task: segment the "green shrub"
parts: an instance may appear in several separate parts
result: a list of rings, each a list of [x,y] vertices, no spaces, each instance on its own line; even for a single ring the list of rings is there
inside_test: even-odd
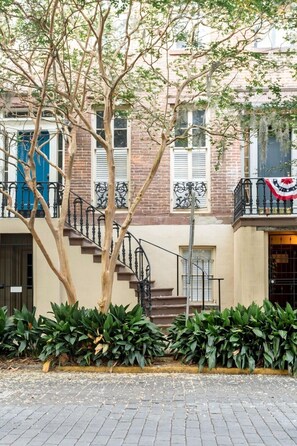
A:
[[[289,304],[284,309],[266,300],[261,308],[254,303],[247,308],[241,305],[221,312],[215,310],[208,313],[197,313],[186,321],[184,316],[179,316],[169,330],[169,339],[173,353],[187,363],[195,363],[202,367],[206,364],[210,369],[217,366],[247,368],[253,371],[256,366],[261,366],[279,369],[290,369],[293,374],[297,374],[297,310],[293,310]]]
[[[52,310],[55,320],[43,317],[40,327],[45,344],[40,355],[41,360],[67,358],[81,365],[100,364],[104,363],[132,365],[137,364],[142,367],[150,363],[154,357],[163,355],[166,344],[164,337],[160,330],[143,315],[142,308],[138,305],[128,312],[127,307],[110,305],[109,314],[102,314],[96,309],[78,308],[78,304],[71,306],[67,304],[58,305],[52,303]]]
[[[5,307],[0,307],[0,355],[6,354],[10,351],[11,347],[9,343],[9,333],[13,326],[13,322],[12,317],[7,316],[7,307],[3,306]]]

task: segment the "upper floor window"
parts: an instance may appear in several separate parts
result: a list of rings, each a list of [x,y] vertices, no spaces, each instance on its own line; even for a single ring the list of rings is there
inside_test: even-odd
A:
[[[263,33],[263,32],[259,34],[255,42],[255,48],[262,49],[277,49],[288,48],[293,46],[293,35],[290,31],[280,28],[271,27],[272,28]]]
[[[175,28],[174,33],[174,50],[185,50],[191,47],[198,48],[202,48],[208,43],[209,37],[210,29],[199,20],[195,22],[191,19],[187,18],[179,21]]]
[[[117,112],[112,122],[112,133],[114,152],[116,183],[116,189],[115,200],[117,208],[128,208],[128,170],[127,166],[128,162],[128,124],[127,119],[121,112]],[[107,207],[108,191],[108,169],[105,149],[104,149],[97,140],[95,155],[95,187],[96,203],[99,208],[103,209]],[[105,136],[102,111],[98,111],[96,114],[96,132],[104,138]]]
[[[207,153],[205,127],[205,111],[201,110],[181,110],[178,119],[175,130],[175,141],[173,149],[173,209],[188,209],[191,207],[192,191],[195,198],[195,208],[207,208],[207,172],[206,163]]]

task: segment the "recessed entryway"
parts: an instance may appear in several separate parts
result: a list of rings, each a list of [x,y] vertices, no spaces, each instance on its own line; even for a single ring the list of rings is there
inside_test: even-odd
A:
[[[0,234],[0,306],[7,306],[9,314],[12,314],[14,308],[21,309],[24,303],[30,311],[33,306],[33,266],[32,239],[31,235],[25,234]]]
[[[288,301],[294,309],[297,307],[297,300],[296,296],[297,288],[297,234],[295,233],[288,234],[284,233],[278,234],[274,233],[269,235],[269,300],[284,307]]]

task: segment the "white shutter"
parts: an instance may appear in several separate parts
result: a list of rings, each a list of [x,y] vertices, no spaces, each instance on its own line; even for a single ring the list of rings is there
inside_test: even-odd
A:
[[[204,149],[201,149],[197,150],[193,150],[192,153],[192,179],[195,180],[206,179],[206,150]]]
[[[115,163],[116,175],[116,180],[119,181],[127,181],[127,149],[115,149],[114,152]]]
[[[184,150],[180,151],[175,150],[174,153],[174,179],[175,181],[179,180],[183,180],[186,181],[189,179],[188,176],[188,151]]]
[[[115,149],[114,152],[115,167],[116,175],[116,181],[127,181],[127,149]],[[95,182],[104,182],[108,181],[108,170],[107,166],[106,153],[104,149],[98,148],[96,151],[96,173],[95,171],[96,178]]]

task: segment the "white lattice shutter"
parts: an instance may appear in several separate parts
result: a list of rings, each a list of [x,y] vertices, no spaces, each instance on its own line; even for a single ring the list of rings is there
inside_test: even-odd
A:
[[[174,181],[188,181],[189,177],[188,156],[188,151],[184,150],[175,150],[174,153]]]
[[[127,181],[127,149],[121,149],[114,149],[115,168],[116,176],[116,181]],[[104,149],[98,148],[96,151],[96,170],[95,174],[96,178],[95,182],[104,182],[108,181],[108,170],[107,166],[106,153]]]
[[[194,182],[196,181],[205,183],[207,186],[206,177],[206,150],[204,149],[199,149],[197,150],[193,150],[192,153],[192,179]],[[206,194],[203,196],[198,198],[199,200],[199,207],[202,208],[207,207],[207,205]]]

